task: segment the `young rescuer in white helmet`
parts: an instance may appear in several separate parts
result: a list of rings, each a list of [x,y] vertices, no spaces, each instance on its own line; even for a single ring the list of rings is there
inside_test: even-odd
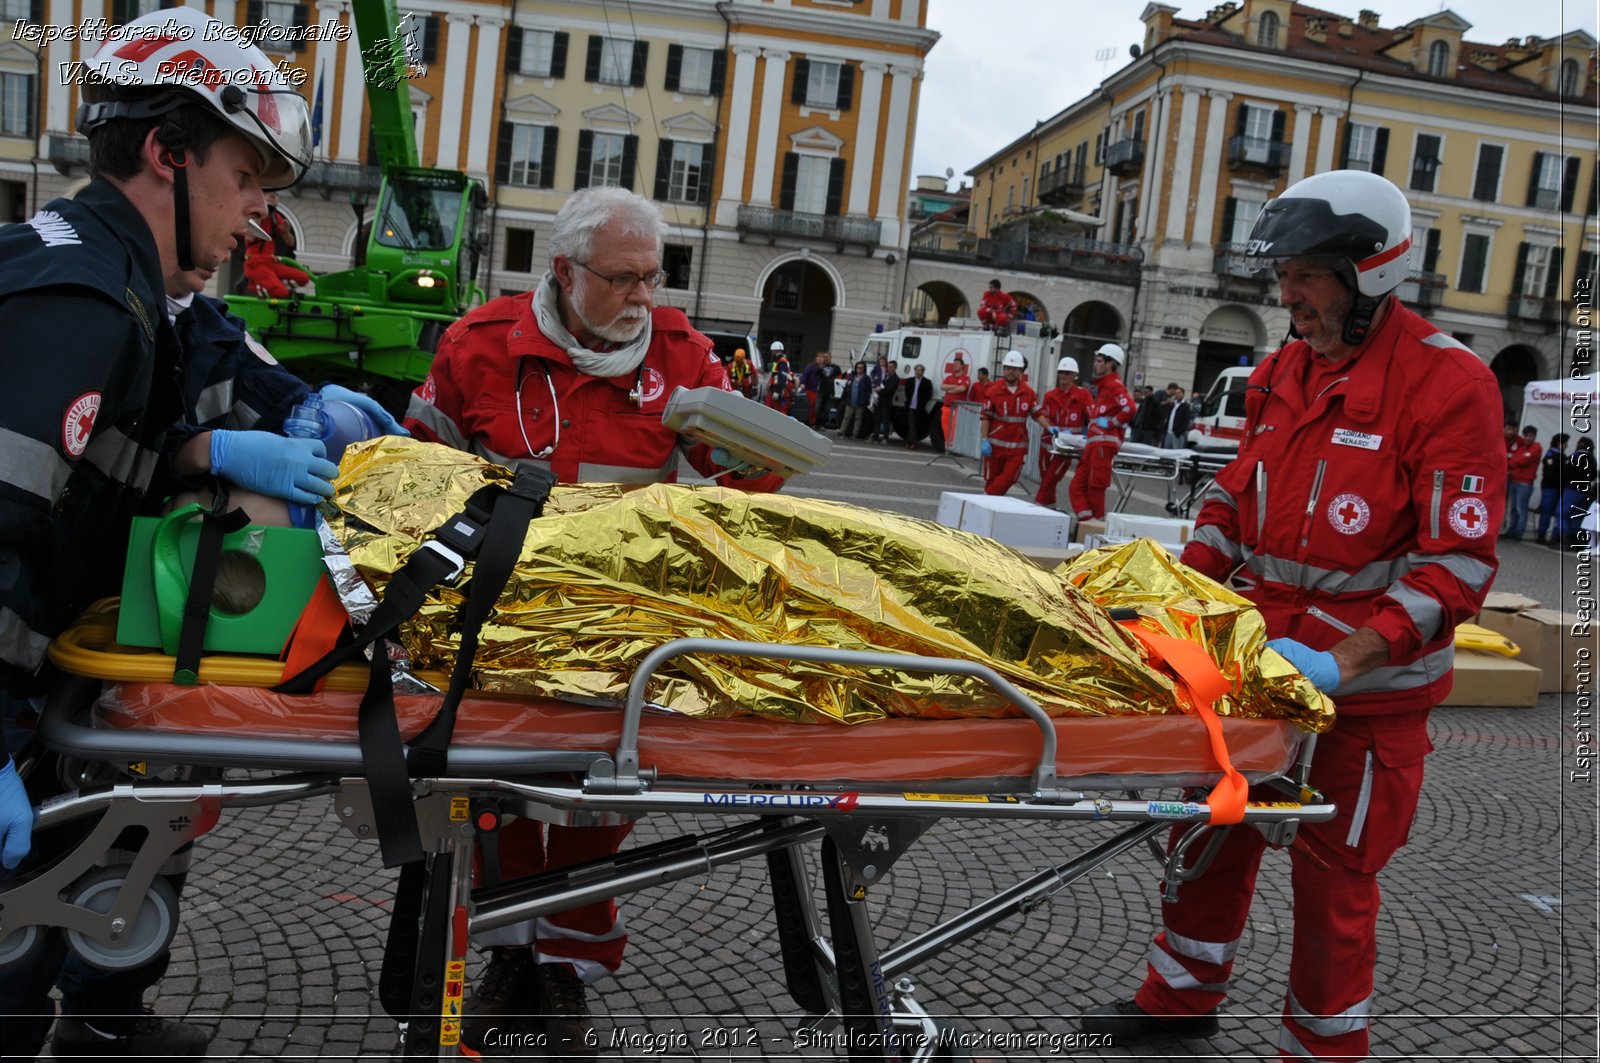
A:
[[[0,321],[8,386],[0,396],[8,450],[28,459],[3,463],[0,496],[0,710],[8,730],[46,690],[45,646],[88,602],[116,590],[130,519],[152,477],[167,429],[181,417],[179,342],[166,312],[166,279],[183,269],[216,270],[244,238],[248,221],[266,212],[262,188],[292,185],[309,163],[307,106],[262,52],[238,39],[210,39],[222,24],[187,6],[153,12],[115,31],[91,56],[78,127],[89,137],[91,182],[75,198],[52,201],[26,223],[0,228]],[[133,971],[104,972],[67,959],[58,930],[0,970],[5,1053],[30,1058],[39,1051],[55,1015],[49,993],[59,982],[65,1016],[54,1037],[54,1055],[181,1057],[203,1055],[208,1038],[198,1027],[148,1014],[141,996],[166,970],[166,952]],[[30,799],[0,743],[0,865],[16,869],[32,846]],[[272,455],[235,454],[234,464],[257,465]],[[43,771],[34,797],[49,796]]]
[[[980,421],[982,437],[981,452],[984,459],[985,493],[1003,496],[1017,480],[1026,457],[1028,420],[1038,409],[1038,396],[1023,379],[1026,361],[1021,352],[1013,350],[1006,354],[1001,363],[1001,380],[988,388]]]
[[[1077,384],[1078,362],[1072,356],[1063,356],[1057,361],[1055,386],[1042,397],[1035,418],[1048,434],[1042,438],[1039,456],[1040,484],[1034,500],[1037,504],[1053,507],[1057,501],[1059,485],[1070,467],[1073,454],[1059,450],[1052,445],[1053,438],[1061,433],[1083,434],[1088,423],[1088,409],[1094,398],[1087,389]]]
[[[1127,358],[1124,349],[1113,342],[1106,342],[1095,351],[1093,362],[1093,383],[1095,393],[1087,411],[1086,443],[1080,465],[1069,486],[1069,500],[1078,520],[1099,519],[1105,516],[1105,498],[1112,479],[1112,464],[1124,438],[1125,427],[1133,419],[1136,407],[1119,374]]]
[[[1365,171],[1332,171],[1301,180],[1264,208],[1251,233],[1250,252],[1273,269],[1295,336],[1250,375],[1241,454],[1215,478],[1181,561],[1236,588],[1259,609],[1272,647],[1335,700],[1336,721],[1317,741],[1309,776],[1339,812],[1331,822],[1302,823],[1290,859],[1293,891],[1293,947],[1276,1053],[1285,1060],[1365,1059],[1369,1056],[1381,871],[1406,840],[1419,800],[1430,710],[1451,690],[1454,628],[1479,610],[1497,571],[1496,534],[1504,504],[1506,464],[1499,431],[1501,399],[1495,376],[1471,350],[1400,304],[1392,293],[1404,277],[1412,229],[1406,196],[1388,180]],[[1182,885],[1175,902],[1161,904],[1162,931],[1149,947],[1146,979],[1133,997],[1090,1011],[1084,1028],[1130,1046],[1155,1037],[1212,1036],[1241,947],[1265,839],[1256,830],[1228,831],[1205,874]]]

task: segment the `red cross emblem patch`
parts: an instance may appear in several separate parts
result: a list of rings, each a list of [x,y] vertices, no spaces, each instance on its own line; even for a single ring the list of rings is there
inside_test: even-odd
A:
[[[87,448],[102,401],[101,392],[87,392],[75,399],[64,414],[61,427],[62,437],[62,450],[73,458],[81,457]]]
[[[1462,497],[1453,503],[1448,512],[1448,520],[1452,529],[1462,537],[1475,539],[1482,537],[1489,532],[1488,507],[1480,497]]]
[[[1369,504],[1361,497],[1353,493],[1342,493],[1334,498],[1330,503],[1327,510],[1328,519],[1334,530],[1346,535],[1355,535],[1365,530],[1371,520],[1371,510]]]

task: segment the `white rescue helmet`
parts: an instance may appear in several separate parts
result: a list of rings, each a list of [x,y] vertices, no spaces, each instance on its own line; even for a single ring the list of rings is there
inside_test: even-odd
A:
[[[1063,356],[1058,362],[1056,370],[1058,374],[1064,372],[1079,373],[1079,367],[1076,359],[1070,356]]]
[[[1302,257],[1326,257],[1333,259],[1347,285],[1366,298],[1380,297],[1395,289],[1407,276],[1412,233],[1411,213],[1404,193],[1389,180],[1365,170],[1335,170],[1308,177],[1294,184],[1263,208],[1251,231],[1246,253],[1260,269],[1277,260]]]
[[[310,120],[306,101],[291,84],[285,73],[235,28],[192,7],[162,8],[132,20],[113,32],[89,58],[86,65],[101,81],[127,89],[150,90],[132,98],[83,104],[78,111],[78,130],[86,135],[111,120],[155,118],[192,102],[208,106],[256,147],[264,162],[259,181],[264,189],[286,188],[299,180],[310,166]]]
[[[780,341],[775,341],[769,346],[769,350],[773,352],[781,352],[785,350],[784,344]]]
[[[1007,353],[1001,363],[1002,368],[1015,368],[1024,369],[1026,366],[1026,362],[1023,356],[1020,352],[1014,350]]]
[[[1120,367],[1125,363],[1125,351],[1119,344],[1109,342],[1102,345],[1095,351],[1096,355],[1105,357]]]

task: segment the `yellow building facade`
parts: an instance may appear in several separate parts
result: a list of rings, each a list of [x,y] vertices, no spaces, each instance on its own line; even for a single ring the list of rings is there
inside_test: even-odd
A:
[[[1491,44],[1473,41],[1470,24],[1448,10],[1393,28],[1370,10],[1349,17],[1280,0],[1243,0],[1186,20],[1175,6],[1152,2],[1144,10],[1145,38],[1133,60],[1080,100],[974,167],[969,233],[978,247],[1044,212],[1091,214],[1097,239],[1137,247],[1141,266],[1117,321],[1134,377],[1159,386],[1171,381],[1203,389],[1225,366],[1256,362],[1283,342],[1288,322],[1267,279],[1246,270],[1241,246],[1263,204],[1306,175],[1347,167],[1379,172],[1405,191],[1414,215],[1411,273],[1400,297],[1478,352],[1502,380],[1510,408],[1519,405],[1524,382],[1565,373],[1578,342],[1573,294],[1592,290],[1596,253],[1597,42],[1584,31]]]

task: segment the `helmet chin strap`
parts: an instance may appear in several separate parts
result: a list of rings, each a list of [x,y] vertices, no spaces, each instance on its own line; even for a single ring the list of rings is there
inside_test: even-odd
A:
[[[185,272],[195,269],[194,257],[192,252],[190,202],[187,177],[186,135],[180,126],[170,120],[163,123],[157,135],[158,139],[168,150],[174,173],[174,224],[178,269]]]
[[[1342,342],[1352,347],[1358,346],[1367,338],[1377,312],[1387,297],[1387,293],[1379,296],[1364,296],[1357,293],[1350,313],[1346,316],[1341,335]]]

